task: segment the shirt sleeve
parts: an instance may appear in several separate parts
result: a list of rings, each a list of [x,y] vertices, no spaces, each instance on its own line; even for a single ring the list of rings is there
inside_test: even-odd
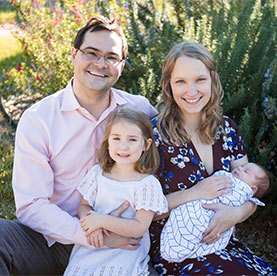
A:
[[[149,177],[147,177],[137,191],[135,197],[135,206],[136,210],[142,209],[149,210],[153,211],[160,215],[160,214],[168,212],[168,204],[167,200],[163,194],[160,182],[153,176]]]
[[[16,214],[20,222],[43,234],[47,240],[50,247],[56,241],[65,244],[80,243],[78,244],[88,245],[86,238],[82,230],[78,219],[62,209],[56,204],[51,201],[54,191],[54,173],[49,163],[50,153],[48,148],[49,142],[48,134],[44,125],[40,118],[28,110],[22,116],[17,128],[15,144],[15,151],[13,173],[13,181],[12,181],[15,199],[16,209]]]

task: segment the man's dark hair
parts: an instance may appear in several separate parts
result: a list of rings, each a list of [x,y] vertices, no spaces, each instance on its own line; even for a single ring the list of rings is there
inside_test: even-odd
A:
[[[126,60],[128,51],[128,47],[126,38],[120,25],[118,21],[114,19],[111,20],[102,16],[95,16],[97,17],[92,17],[87,23],[86,25],[79,30],[75,38],[73,45],[75,49],[79,49],[83,43],[85,34],[89,31],[91,32],[103,30],[107,30],[111,32],[115,32],[121,38],[122,42],[122,57],[125,61]]]

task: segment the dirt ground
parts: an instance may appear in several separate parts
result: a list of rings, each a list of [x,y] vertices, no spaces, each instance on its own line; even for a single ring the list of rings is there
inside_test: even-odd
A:
[[[259,210],[247,220],[241,224],[237,225],[235,234],[237,238],[246,244],[255,254],[275,267],[277,267],[277,230],[277,218],[270,214],[266,214],[266,210]]]

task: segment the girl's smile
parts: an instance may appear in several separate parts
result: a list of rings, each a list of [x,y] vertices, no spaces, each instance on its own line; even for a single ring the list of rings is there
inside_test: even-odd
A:
[[[116,163],[116,165],[128,165],[134,166],[134,165],[140,157],[142,153],[145,149],[145,142],[141,131],[139,127],[134,124],[122,120],[112,126],[110,134],[108,141],[109,147],[109,153],[111,157]]]

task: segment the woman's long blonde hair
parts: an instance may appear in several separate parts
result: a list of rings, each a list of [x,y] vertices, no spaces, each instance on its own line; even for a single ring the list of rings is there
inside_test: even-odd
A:
[[[163,139],[171,144],[181,145],[185,142],[190,141],[190,138],[184,127],[184,124],[181,110],[174,100],[170,84],[171,74],[174,68],[177,59],[182,56],[186,56],[200,60],[206,67],[209,70],[211,78],[211,97],[209,101],[202,111],[200,126],[198,129],[201,141],[207,144],[213,144],[217,127],[223,122],[222,107],[223,89],[216,68],[216,63],[213,56],[205,47],[198,43],[194,42],[183,42],[174,46],[167,55],[164,61],[162,73],[161,82],[163,101],[163,106],[158,117],[157,127]]]

